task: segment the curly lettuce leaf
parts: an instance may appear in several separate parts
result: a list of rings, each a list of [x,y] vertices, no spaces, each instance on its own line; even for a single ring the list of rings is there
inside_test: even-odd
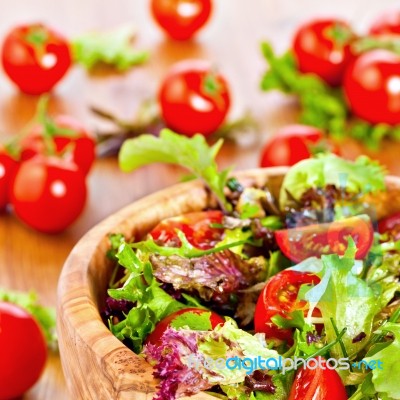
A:
[[[390,333],[394,335],[394,339],[392,343],[373,355],[365,358],[365,361],[369,363],[375,361],[376,364],[381,363],[381,368],[376,368],[372,370],[372,382],[376,391],[383,394],[383,398],[393,399],[397,400],[400,399],[400,387],[399,383],[400,379],[400,366],[399,362],[400,346],[400,324],[396,323],[387,323],[381,328],[379,333]]]
[[[312,310],[316,307],[321,311],[325,329],[327,342],[332,342],[338,337],[332,322],[332,318],[338,330],[347,329],[343,337],[342,341],[349,356],[356,354],[366,345],[371,335],[374,317],[380,311],[379,302],[374,291],[369,286],[367,282],[355,274],[355,259],[356,247],[353,240],[349,238],[349,246],[344,256],[340,257],[335,254],[322,256],[321,261],[315,260],[310,263],[303,263],[293,268],[297,270],[313,272],[321,277],[320,283],[301,294],[310,304],[309,318],[312,314]],[[331,348],[331,354],[336,358],[345,357],[339,344]],[[361,333],[365,333],[364,339],[353,343],[353,339]],[[318,270],[315,266],[320,266],[322,262],[322,269]]]
[[[365,156],[361,156],[354,162],[343,159],[331,154],[327,155],[321,155],[316,158],[308,159],[301,161],[292,167],[285,176],[280,193],[280,206],[283,210],[288,200],[288,191],[295,200],[300,200],[301,196],[310,188],[323,188],[329,185],[334,185],[345,190],[350,193],[363,194],[385,190],[385,173],[384,168],[374,161]]]
[[[127,70],[133,66],[144,63],[148,58],[148,52],[136,50],[131,46],[136,33],[134,28],[130,26],[124,26],[114,31],[108,32],[92,32],[86,33],[76,38],[72,42],[72,48],[74,61],[84,66],[87,70],[91,70],[100,64],[105,64],[114,67],[119,71],[123,71]]]
[[[196,176],[204,181],[215,195],[223,208],[229,211],[231,210],[231,206],[226,199],[224,192],[224,188],[226,184],[229,170],[224,170],[219,173],[215,158],[223,143],[223,140],[218,140],[213,146],[209,146],[203,136],[198,134],[190,138],[173,132],[167,129],[163,129],[158,137],[148,134],[142,135],[136,138],[126,140],[122,146],[119,155],[119,164],[121,169],[126,172],[132,171],[142,166],[154,163],[165,163],[178,165],[188,170]]]
[[[220,363],[219,359],[225,360],[236,357],[252,357],[274,358],[278,359],[279,355],[276,351],[267,348],[261,337],[255,336],[238,328],[233,320],[229,320],[222,326],[218,326],[212,331],[195,331],[182,329],[176,330],[171,328],[167,330],[161,339],[163,344],[159,346],[147,344],[144,349],[144,355],[154,366],[154,376],[161,381],[156,399],[174,399],[181,396],[194,394],[217,385],[233,385],[232,388],[243,383],[249,371],[243,368],[226,368],[225,363]]]
[[[55,349],[57,346],[56,321],[56,316],[55,309],[50,307],[44,307],[39,303],[37,294],[32,291],[27,293],[16,291],[7,290],[0,288],[0,301],[9,302],[17,305],[24,309],[34,317],[41,327],[46,339],[48,346]]]

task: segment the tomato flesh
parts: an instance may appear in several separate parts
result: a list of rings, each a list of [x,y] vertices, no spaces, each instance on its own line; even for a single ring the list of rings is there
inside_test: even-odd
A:
[[[147,337],[146,342],[157,346],[161,344],[161,339],[166,330],[170,327],[171,323],[179,316],[183,315],[187,313],[192,313],[200,315],[206,313],[210,313],[210,321],[212,329],[221,324],[224,325],[225,321],[222,317],[215,313],[207,310],[195,308],[187,308],[175,312],[166,317],[157,324],[154,331]]]
[[[61,153],[65,151],[71,151],[73,161],[85,175],[88,173],[95,159],[95,141],[91,134],[77,121],[72,117],[65,115],[60,115],[54,118],[55,125],[60,132],[51,132],[51,138],[54,143],[56,153]],[[39,154],[46,154],[47,150],[44,136],[45,134],[43,125],[38,125],[32,129],[30,133],[22,139],[20,143],[21,149],[21,160],[27,160]],[[62,130],[72,131],[67,135],[63,135]]]
[[[190,244],[199,249],[206,250],[212,248],[221,240],[225,229],[210,226],[213,224],[222,224],[223,214],[221,211],[212,211],[196,212],[184,214],[180,216],[166,219],[160,222],[150,233],[151,237],[160,244],[167,244],[173,247],[179,247],[181,243],[176,231],[179,230],[185,234],[186,238]]]
[[[36,95],[48,92],[62,79],[70,67],[72,62],[71,53],[68,41],[60,34],[52,29],[42,24],[27,25],[17,26],[9,32],[4,41],[2,51],[2,62],[5,72],[21,91],[28,94]]]
[[[159,93],[159,102],[163,118],[167,126],[177,132],[190,137],[198,133],[208,136],[217,130],[223,123],[230,107],[230,97],[228,85],[223,76],[215,72],[212,67],[208,62],[200,60],[190,60],[181,62],[173,66],[162,83]]]
[[[320,282],[319,277],[315,275],[291,270],[284,270],[271,278],[267,283],[259,297],[256,306],[254,322],[256,332],[264,332],[267,338],[273,338],[292,342],[293,329],[282,329],[278,327],[272,322],[271,318],[276,315],[280,315],[285,318],[289,318],[289,314],[296,310],[304,310],[305,316],[308,310],[308,306],[307,302],[297,299],[299,290],[302,285],[314,285]],[[320,312],[316,309],[313,314],[315,316],[320,316]]]
[[[316,357],[313,362],[312,367],[313,368],[317,361],[322,365],[314,369],[302,367],[297,373],[290,392],[288,400],[347,400],[348,398],[345,388],[338,373],[333,369],[328,369],[325,361],[320,357]]]
[[[212,10],[212,5],[211,0],[151,0],[151,7],[152,15],[159,25],[169,37],[175,40],[186,40],[191,38],[205,25],[209,18]]]
[[[39,378],[44,368],[47,358],[47,348],[44,336],[38,324],[31,315],[21,308],[13,304],[0,301],[0,400],[8,400],[19,397],[35,384]]]
[[[351,64],[346,72],[344,80],[344,91],[349,105],[353,113],[360,118],[365,120],[373,124],[384,123],[394,125],[400,123],[400,79],[399,75],[400,65],[400,56],[386,50],[373,50],[362,54]]]
[[[295,35],[293,43],[293,51],[300,71],[304,73],[312,73],[317,75],[329,84],[333,86],[339,85],[342,81],[345,70],[352,57],[350,46],[351,41],[354,35],[351,30],[350,26],[344,21],[336,19],[320,19],[313,20],[301,26]],[[335,39],[336,35],[341,39]]]
[[[357,216],[329,223],[318,224],[289,229],[275,231],[275,235],[278,245],[285,256],[295,262],[300,262],[309,257],[319,257],[324,254],[330,254],[335,253],[343,256],[348,244],[347,238],[351,236],[357,245],[356,259],[363,259],[367,254],[373,242],[373,228],[369,217],[365,216]]]
[[[314,127],[303,125],[289,125],[279,130],[269,142],[265,146],[263,150],[260,165],[262,167],[285,166],[291,166],[304,159],[310,158],[312,154],[311,155],[310,147],[315,145],[323,139],[324,135],[322,131]]]
[[[56,233],[65,229],[76,220],[84,208],[86,197],[86,188],[85,177],[74,163],[54,157],[38,156],[21,164],[14,178],[11,189],[11,202],[18,217],[24,222],[38,231],[49,233]]]

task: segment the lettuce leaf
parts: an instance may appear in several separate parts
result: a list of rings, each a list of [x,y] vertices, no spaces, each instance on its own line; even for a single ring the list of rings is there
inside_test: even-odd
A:
[[[296,270],[314,272],[321,277],[320,283],[302,293],[304,297],[310,304],[309,317],[316,306],[321,311],[325,329],[327,342],[335,341],[337,334],[331,320],[333,319],[339,331],[346,327],[347,329],[342,341],[349,356],[355,355],[366,345],[372,332],[373,320],[375,316],[380,310],[379,302],[374,291],[370,288],[367,282],[355,274],[357,264],[355,260],[356,247],[353,240],[349,238],[349,246],[344,256],[340,258],[337,254],[321,256],[321,261],[314,259],[292,268]],[[336,358],[345,357],[338,343],[331,350],[331,355]],[[366,334],[364,339],[353,343],[353,339],[362,332]]]
[[[233,320],[228,320],[223,326],[219,326],[210,332],[188,330],[184,329],[177,330],[169,328],[162,337],[162,346],[156,346],[146,343],[143,353],[149,362],[154,365],[154,376],[161,381],[156,399],[173,399],[185,395],[191,395],[210,388],[216,385],[233,385],[232,388],[243,383],[249,371],[243,368],[228,368],[220,361],[236,357],[242,358],[246,357],[253,358],[261,357],[278,359],[279,355],[275,350],[271,350],[266,347],[262,336],[253,335],[238,328]]]
[[[136,138],[126,140],[122,146],[119,155],[119,160],[120,168],[126,172],[132,171],[142,166],[158,162],[163,163],[179,165],[187,169],[197,177],[202,179],[209,187],[215,195],[224,209],[230,211],[232,207],[225,197],[224,192],[224,188],[226,184],[229,170],[224,170],[219,173],[215,158],[223,143],[223,140],[218,140],[214,145],[210,147],[203,136],[198,134],[190,138],[178,134],[167,129],[163,129],[158,138],[152,135],[146,134]]]
[[[400,366],[399,362],[400,346],[400,324],[396,323],[387,323],[380,329],[379,333],[390,333],[394,335],[394,339],[392,343],[373,355],[364,359],[367,362],[377,361],[375,363],[382,362],[382,368],[376,368],[372,370],[372,381],[377,392],[381,393],[389,399],[400,399],[400,387],[399,383],[400,379]]]
[[[327,155],[321,155],[316,158],[308,159],[301,161],[292,167],[285,176],[280,193],[280,206],[283,211],[288,200],[288,191],[295,200],[299,200],[304,192],[308,189],[313,188],[323,188],[328,185],[335,185],[336,187],[345,189],[348,193],[367,193],[385,190],[385,184],[384,180],[385,174],[383,167],[376,162],[371,160],[365,156],[361,156],[354,162],[343,159],[331,154]]]
[[[72,48],[74,60],[89,70],[90,70],[102,63],[113,67],[120,71],[124,71],[135,65],[144,63],[148,58],[148,52],[136,50],[131,46],[135,35],[135,29],[130,26],[124,26],[116,30],[109,32],[92,32],[86,33],[76,38],[72,42]]]

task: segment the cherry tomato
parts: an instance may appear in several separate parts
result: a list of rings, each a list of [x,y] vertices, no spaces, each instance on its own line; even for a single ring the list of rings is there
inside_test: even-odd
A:
[[[24,222],[38,231],[49,233],[61,232],[74,222],[83,210],[86,199],[86,190],[85,177],[75,164],[69,161],[54,157],[37,156],[21,164],[15,176],[11,189],[11,202],[18,217]]]
[[[212,5],[211,0],[151,0],[151,10],[154,18],[167,35],[176,40],[187,40],[194,36],[205,24],[209,18],[212,10]]]
[[[367,254],[373,242],[373,228],[370,219],[366,216],[357,216],[329,223],[318,224],[283,230],[275,231],[275,237],[280,248],[284,255],[293,261],[298,263],[309,257],[319,257],[324,254],[330,254],[335,253],[343,256],[348,243],[347,239],[350,235],[357,245],[356,259],[363,259]]]
[[[384,14],[379,15],[377,19],[373,22],[369,31],[371,35],[393,34],[400,35],[400,10],[391,10],[383,13]]]
[[[289,314],[296,310],[303,310],[306,316],[308,309],[307,301],[297,300],[299,290],[302,285],[313,285],[317,284],[321,281],[318,276],[312,274],[290,270],[284,270],[270,278],[260,295],[257,302],[255,312],[254,323],[256,332],[265,332],[267,338],[274,338],[292,342],[293,329],[282,329],[278,327],[272,322],[271,318],[278,314],[287,319]],[[320,312],[316,308],[314,316],[320,316]]]
[[[396,213],[379,221],[378,226],[379,231],[382,235],[383,234],[387,233],[391,239],[396,240],[394,241],[400,240],[400,213]]]
[[[339,85],[342,81],[343,75],[348,64],[352,57],[350,44],[354,37],[354,34],[348,24],[344,21],[336,19],[320,19],[313,20],[301,26],[295,35],[293,43],[293,50],[300,71],[304,73],[313,73],[320,77],[330,85],[335,86]]]
[[[33,386],[39,378],[44,368],[47,358],[47,348],[45,339],[40,327],[34,318],[25,310],[13,304],[0,301],[0,400],[9,400],[20,396]]]
[[[297,372],[290,392],[288,400],[346,400],[348,399],[345,388],[338,373],[333,369],[328,368],[324,359],[320,357],[317,357],[310,362],[311,368],[303,367]],[[318,361],[320,366],[316,366]]]
[[[9,77],[19,88],[22,92],[33,95],[37,95],[50,91],[62,78],[70,67],[71,63],[71,54],[69,45],[67,41],[62,35],[50,28],[42,24],[19,25],[9,32],[4,41],[2,51],[2,61],[4,70]]]
[[[18,163],[0,144],[0,211],[4,210],[9,202],[9,187],[18,165]]]
[[[163,118],[168,127],[180,133],[191,137],[198,132],[207,137],[214,132],[221,126],[224,121],[230,106],[230,97],[227,83],[221,75],[215,72],[208,62],[199,60],[191,60],[181,62],[173,66],[162,83],[159,94],[159,102]]]
[[[290,125],[284,127],[276,132],[275,136],[266,144],[263,150],[260,165],[262,167],[285,166],[291,166],[304,159],[310,158],[312,154],[310,148],[314,146],[324,138],[323,132],[317,128],[305,125]]]
[[[175,312],[166,317],[157,324],[154,331],[146,338],[146,343],[150,343],[154,345],[161,345],[161,338],[165,332],[170,326],[173,321],[179,316],[183,315],[187,313],[192,313],[200,315],[206,313],[210,313],[210,323],[213,330],[217,325],[226,323],[222,317],[217,314],[213,312],[202,309],[194,308],[187,308]]]
[[[223,214],[221,211],[211,211],[195,212],[184,214],[180,216],[166,219],[160,222],[150,233],[153,239],[159,243],[163,244],[167,244],[174,247],[179,247],[181,243],[177,235],[177,229],[184,233],[189,243],[195,247],[204,250],[212,248],[221,240],[225,229],[210,226],[213,224],[222,224]]]
[[[45,128],[41,125],[34,127],[30,133],[22,139],[20,143],[21,149],[21,159],[25,160],[29,159],[38,154],[46,154],[46,147],[45,136],[47,135],[54,143],[56,153],[61,153],[70,149],[72,152],[72,160],[86,176],[95,160],[95,140],[78,121],[71,117],[66,115],[60,115],[54,118],[51,131],[45,132]]]
[[[361,54],[349,67],[345,75],[344,82],[344,91],[351,109],[355,115],[373,124],[379,123],[396,124],[400,123],[400,78],[399,74],[400,66],[400,56],[389,51],[388,50],[374,50]]]

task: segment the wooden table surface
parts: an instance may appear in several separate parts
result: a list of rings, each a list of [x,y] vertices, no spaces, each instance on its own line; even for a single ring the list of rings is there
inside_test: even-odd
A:
[[[132,117],[141,101],[153,97],[161,78],[170,65],[181,59],[198,57],[213,60],[230,82],[233,90],[233,117],[250,108],[262,127],[260,136],[239,145],[226,144],[219,160],[222,166],[234,165],[239,169],[257,166],[261,146],[277,127],[294,121],[297,113],[295,102],[277,93],[265,94],[259,90],[259,80],[266,66],[260,54],[259,45],[263,38],[268,38],[282,51],[288,46],[293,31],[299,23],[316,15],[338,15],[353,21],[357,29],[363,29],[380,10],[396,7],[396,1],[386,0],[379,2],[372,0],[215,0],[215,12],[210,23],[194,42],[178,43],[167,40],[154,24],[149,14],[149,0],[59,0],[18,0],[13,2],[1,0],[0,37],[15,24],[27,21],[45,21],[71,37],[89,30],[106,30],[125,24],[136,24],[139,30],[138,47],[150,50],[152,58],[146,65],[119,76],[90,76],[81,68],[75,66],[57,88],[51,98],[50,111],[67,113],[79,118],[91,129],[99,128],[99,122],[89,113],[88,104],[109,109],[125,118]],[[10,215],[0,215],[0,287],[24,290],[36,289],[44,304],[55,306],[57,281],[64,261],[73,246],[88,229],[126,204],[178,181],[180,172],[175,168],[166,166],[150,166],[131,174],[124,174],[119,171],[115,158],[97,160],[88,180],[89,198],[83,214],[73,226],[62,234],[50,236],[37,233],[23,225]],[[0,130],[4,139],[21,129],[33,116],[37,98],[21,95],[0,73]],[[49,400],[65,400],[68,396],[58,355],[52,355],[45,372],[37,385],[25,395],[24,399]],[[387,145],[385,159],[396,159],[391,146]],[[400,174],[400,164],[391,165],[392,170]]]

